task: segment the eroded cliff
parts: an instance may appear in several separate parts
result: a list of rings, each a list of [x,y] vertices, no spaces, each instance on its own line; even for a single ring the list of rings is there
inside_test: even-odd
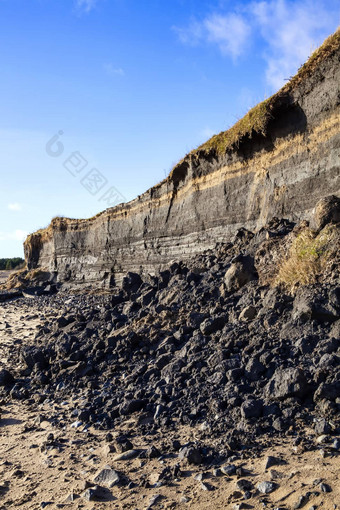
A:
[[[174,168],[169,177],[131,202],[104,211],[93,218],[85,220],[55,218],[47,228],[28,236],[25,242],[25,256],[28,269],[40,268],[56,275],[59,282],[70,282],[105,288],[119,282],[127,271],[153,273],[173,260],[183,260],[225,241],[242,226],[250,230],[259,229],[273,217],[284,217],[294,221],[309,219],[316,202],[325,195],[340,195],[340,31],[338,30],[312,56],[293,79],[276,94],[253,109],[230,130],[215,136],[196,150],[191,152]]]

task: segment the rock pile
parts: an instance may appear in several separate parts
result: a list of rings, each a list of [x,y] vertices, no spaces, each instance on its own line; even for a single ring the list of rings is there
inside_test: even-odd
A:
[[[307,425],[314,427],[318,435],[339,433],[338,416],[340,405],[340,371],[339,367],[340,307],[339,264],[334,258],[316,284],[301,288],[291,295],[281,287],[269,285],[269,281],[300,228],[287,221],[274,220],[257,234],[242,230],[237,233],[232,243],[222,244],[187,263],[174,263],[167,269],[154,276],[128,273],[114,295],[71,295],[38,296],[27,301],[47,314],[45,323],[41,326],[32,345],[25,345],[13,350],[6,369],[0,371],[0,391],[4,399],[32,399],[36,402],[67,402],[71,397],[78,405],[59,410],[55,417],[60,424],[71,423],[75,427],[85,427],[92,424],[99,428],[117,427],[131,414],[137,415],[141,433],[150,433],[159,429],[173,428],[180,424],[198,425],[207,436],[223,438],[224,448],[235,450],[253,442],[263,434],[289,434]],[[194,464],[203,453],[190,447],[184,454]]]

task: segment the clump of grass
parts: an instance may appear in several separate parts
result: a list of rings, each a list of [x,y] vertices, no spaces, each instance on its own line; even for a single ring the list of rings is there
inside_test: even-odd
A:
[[[206,142],[200,146],[197,150],[203,150],[208,151],[212,149],[216,150],[217,153],[224,153],[227,149],[239,144],[241,139],[247,135],[250,139],[254,132],[261,134],[265,136],[267,131],[268,122],[272,117],[272,99],[270,98],[253,107],[253,108],[241,119],[231,128],[214,136]]]
[[[324,270],[328,262],[331,258],[336,241],[336,229],[332,226],[327,226],[318,234],[310,228],[306,228],[294,239],[287,258],[282,263],[275,281],[275,285],[281,285],[292,294],[299,285],[309,285],[315,283]]]

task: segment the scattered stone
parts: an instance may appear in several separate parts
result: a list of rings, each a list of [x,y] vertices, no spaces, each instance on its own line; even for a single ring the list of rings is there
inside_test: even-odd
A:
[[[108,455],[111,453],[115,453],[116,452],[116,448],[111,444],[105,444],[102,449],[103,455],[107,456]]]
[[[223,317],[216,317],[214,318],[209,318],[203,321],[200,327],[201,332],[205,335],[209,335],[214,333],[219,330],[222,329],[225,324],[225,318]]]
[[[187,496],[181,496],[180,500],[179,501],[180,503],[185,504],[190,502],[190,498]]]
[[[241,479],[236,481],[237,488],[244,492],[247,491],[249,491],[253,489],[253,484],[249,480],[243,479]]]
[[[314,211],[314,219],[315,225],[317,229],[321,229],[329,223],[334,222],[340,222],[340,200],[337,196],[333,195],[322,198],[316,205]]]
[[[157,495],[153,495],[150,499],[147,508],[147,510],[153,508],[160,500],[162,496],[159,494],[155,494]]]
[[[1,369],[0,372],[0,387],[9,385],[14,383],[15,380],[13,376],[9,371],[5,369]]]
[[[283,463],[281,459],[273,456],[268,456],[265,461],[265,465],[264,469],[266,470],[274,466],[280,465]]]
[[[320,484],[320,487],[321,491],[325,493],[332,492],[332,488],[327,484],[323,482],[323,483]]]
[[[324,434],[316,438],[316,443],[319,444],[327,443],[329,438],[329,436]]]
[[[206,491],[210,491],[212,490],[212,486],[209,484],[205,482],[201,482],[201,484],[200,485],[202,490]]]
[[[133,445],[131,441],[124,435],[123,435],[116,437],[116,448],[117,452],[122,453],[133,449]]]
[[[224,282],[227,292],[233,292],[239,289],[252,280],[257,279],[257,273],[254,264],[253,259],[249,256],[241,256],[241,255],[236,258],[227,271],[224,278]]]
[[[328,435],[331,430],[331,428],[328,422],[324,419],[320,419],[316,421],[314,428],[316,434],[320,436],[323,435]]]
[[[120,479],[119,474],[114,470],[109,467],[107,467],[102,470],[94,477],[93,481],[97,484],[102,484],[110,488],[119,483]]]
[[[66,499],[65,502],[66,503],[74,502],[79,496],[78,497],[75,493],[71,492]]]
[[[141,450],[133,449],[131,450],[129,450],[115,456],[112,460],[115,461],[130,460],[137,457],[141,452]]]
[[[232,475],[236,474],[236,466],[232,464],[228,465],[225,465],[220,468],[220,472],[228,476],[232,476]]]
[[[185,460],[190,464],[194,464],[198,465],[201,464],[202,460],[202,456],[200,450],[197,448],[189,447],[185,447],[180,450],[179,455],[179,459],[184,460]]]
[[[264,481],[257,484],[257,488],[261,494],[268,494],[276,490],[277,486],[278,485],[274,483],[269,481]]]
[[[336,438],[333,442],[331,446],[332,449],[338,451],[340,450],[340,439]]]
[[[101,499],[102,491],[101,493],[101,488],[98,486],[93,486],[95,487],[91,487],[85,490],[81,495],[82,498],[88,501],[97,501]]]
[[[310,493],[307,493],[307,494],[300,496],[297,502],[293,507],[294,510],[297,510],[301,508],[308,503],[310,497]]]
[[[149,447],[145,453],[146,458],[150,459],[159,458],[161,455],[160,451],[153,445],[150,448]]]
[[[194,479],[197,481],[202,481],[204,477],[204,473],[198,473],[194,475]]]

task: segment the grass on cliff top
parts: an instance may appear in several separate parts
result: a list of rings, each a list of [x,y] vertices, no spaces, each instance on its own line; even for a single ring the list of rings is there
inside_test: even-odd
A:
[[[275,281],[275,285],[284,287],[290,293],[294,293],[295,289],[302,285],[309,285],[315,283],[326,267],[329,261],[331,260],[338,245],[339,237],[336,226],[330,224],[318,234],[310,228],[303,230],[294,240],[287,257],[282,263]]]
[[[273,99],[269,98],[254,107],[230,129],[215,135],[205,143],[198,147],[197,151],[202,150],[208,151],[212,149],[215,149],[217,153],[225,153],[227,149],[238,145],[241,139],[246,136],[252,137],[251,136],[253,132],[266,135],[266,129],[269,121],[272,116],[271,111],[273,107]]]
[[[199,151],[209,151],[213,149],[220,154],[224,153],[228,150],[238,146],[240,142],[245,136],[252,137],[254,132],[266,136],[268,124],[273,115],[273,111],[280,97],[291,92],[304,80],[313,74],[321,61],[331,56],[340,46],[340,27],[336,32],[327,38],[324,42],[311,56],[304,65],[301,66],[298,72],[282,89],[272,96],[254,107],[241,119],[232,127],[228,130],[215,135],[189,154],[193,154]]]

